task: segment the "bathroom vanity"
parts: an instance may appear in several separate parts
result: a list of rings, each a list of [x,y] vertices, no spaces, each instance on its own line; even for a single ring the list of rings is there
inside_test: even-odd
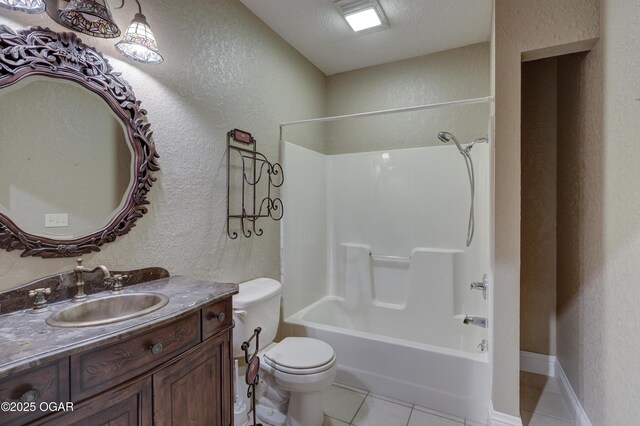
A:
[[[237,293],[238,285],[206,282],[182,277],[167,277],[124,287],[122,294],[158,293],[169,297],[166,306],[142,316],[110,324],[85,327],[53,327],[44,322],[50,315],[77,303],[69,300],[56,303],[40,314],[25,309],[0,315],[0,400],[8,410],[0,411],[0,425],[94,425],[101,424],[134,425],[182,425],[186,423],[197,425],[232,425],[232,377],[231,346],[233,326],[231,296]],[[0,298],[0,308],[12,304],[5,293]],[[38,283],[12,291],[14,296],[25,292]],[[91,300],[110,296],[107,292],[90,294]],[[52,295],[59,296],[63,282]]]
[[[232,331],[231,296],[239,291],[237,285],[199,281],[183,277],[172,277],[162,268],[116,272],[101,266],[96,272],[79,262],[73,271],[44,278],[0,294],[0,425],[225,425],[232,424],[232,380],[231,351]],[[21,253],[21,257],[60,258],[90,255],[129,232],[148,211],[150,202],[146,197],[156,181],[159,162],[147,113],[129,85],[100,52],[82,42],[75,33],[57,33],[42,27],[16,30],[0,25],[0,49],[11,54],[0,55],[0,114],[3,118],[3,153],[0,159],[4,185],[0,191],[0,249]]]

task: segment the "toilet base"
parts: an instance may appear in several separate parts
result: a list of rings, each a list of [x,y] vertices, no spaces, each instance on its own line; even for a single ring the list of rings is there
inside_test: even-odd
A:
[[[256,413],[259,420],[269,426],[322,426],[324,422],[324,414],[322,406],[321,390],[306,392],[289,391],[279,388],[275,383],[274,377],[266,371],[263,371],[257,393]],[[322,389],[327,386],[321,386]],[[333,379],[333,375],[329,378]]]
[[[320,393],[300,393],[298,394],[292,394],[289,403],[289,408],[286,416],[282,413],[269,407],[258,404],[256,408],[256,412],[258,419],[266,425],[273,426],[322,426],[324,422],[324,414],[321,404],[321,397]]]
[[[260,404],[257,404],[255,409],[258,420],[265,426],[286,426],[287,418],[285,414],[270,407],[265,406]]]
[[[287,417],[286,426],[322,426],[324,422],[324,413],[322,407],[322,401],[320,392],[302,393],[294,393],[292,392],[290,396],[289,407]]]

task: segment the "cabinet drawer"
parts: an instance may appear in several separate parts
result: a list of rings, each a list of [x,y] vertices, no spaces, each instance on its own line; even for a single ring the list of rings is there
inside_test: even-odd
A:
[[[224,300],[210,305],[202,309],[203,335],[203,340],[208,338],[231,326],[233,318],[232,317],[232,308],[231,297]]]
[[[27,371],[5,379],[0,380],[0,402],[17,402],[21,401],[35,402],[35,411],[28,412],[6,411],[0,411],[0,425],[21,425],[49,413],[41,411],[39,407],[41,402],[69,402],[69,370],[68,357],[60,360],[40,366],[33,367]]]
[[[71,372],[71,396],[73,401],[77,402],[123,382],[143,373],[191,348],[200,342],[200,319],[197,312],[183,319],[114,344],[71,356],[71,363],[74,367]]]
[[[60,412],[32,424],[30,426],[40,425],[57,426],[151,426],[153,422],[152,417],[152,376],[145,376],[141,379],[132,381],[103,393],[82,403],[74,404],[73,412]]]

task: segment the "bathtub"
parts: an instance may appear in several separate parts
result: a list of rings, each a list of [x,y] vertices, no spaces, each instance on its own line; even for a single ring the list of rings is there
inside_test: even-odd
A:
[[[489,403],[490,372],[487,352],[482,352],[477,346],[479,341],[486,338],[486,329],[462,324],[462,318],[453,316],[445,320],[427,323],[417,323],[406,320],[407,310],[372,305],[367,309],[351,310],[343,298],[328,296],[285,319],[291,335],[314,337],[329,343],[335,350],[338,362],[337,382],[366,389],[372,392],[479,422],[486,422]]]
[[[455,146],[443,146],[326,156],[285,142],[284,147],[285,181],[282,194],[288,209],[281,227],[283,303],[281,336],[290,335],[315,337],[331,344],[337,353],[338,382],[367,389],[375,393],[484,423],[487,419],[491,389],[489,355],[478,347],[487,339],[487,329],[463,324],[464,315],[489,317],[488,302],[480,291],[470,289],[470,283],[479,282],[489,270],[489,193],[490,151],[487,144],[474,147],[473,153],[476,169],[476,233],[471,247],[466,246],[470,191],[466,168]]]

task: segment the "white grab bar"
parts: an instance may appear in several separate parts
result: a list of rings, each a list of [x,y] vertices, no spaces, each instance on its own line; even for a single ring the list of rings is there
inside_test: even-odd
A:
[[[381,255],[370,253],[370,257],[375,260],[380,260],[395,261],[399,262],[410,263],[411,259],[411,257],[394,256],[388,255]]]

